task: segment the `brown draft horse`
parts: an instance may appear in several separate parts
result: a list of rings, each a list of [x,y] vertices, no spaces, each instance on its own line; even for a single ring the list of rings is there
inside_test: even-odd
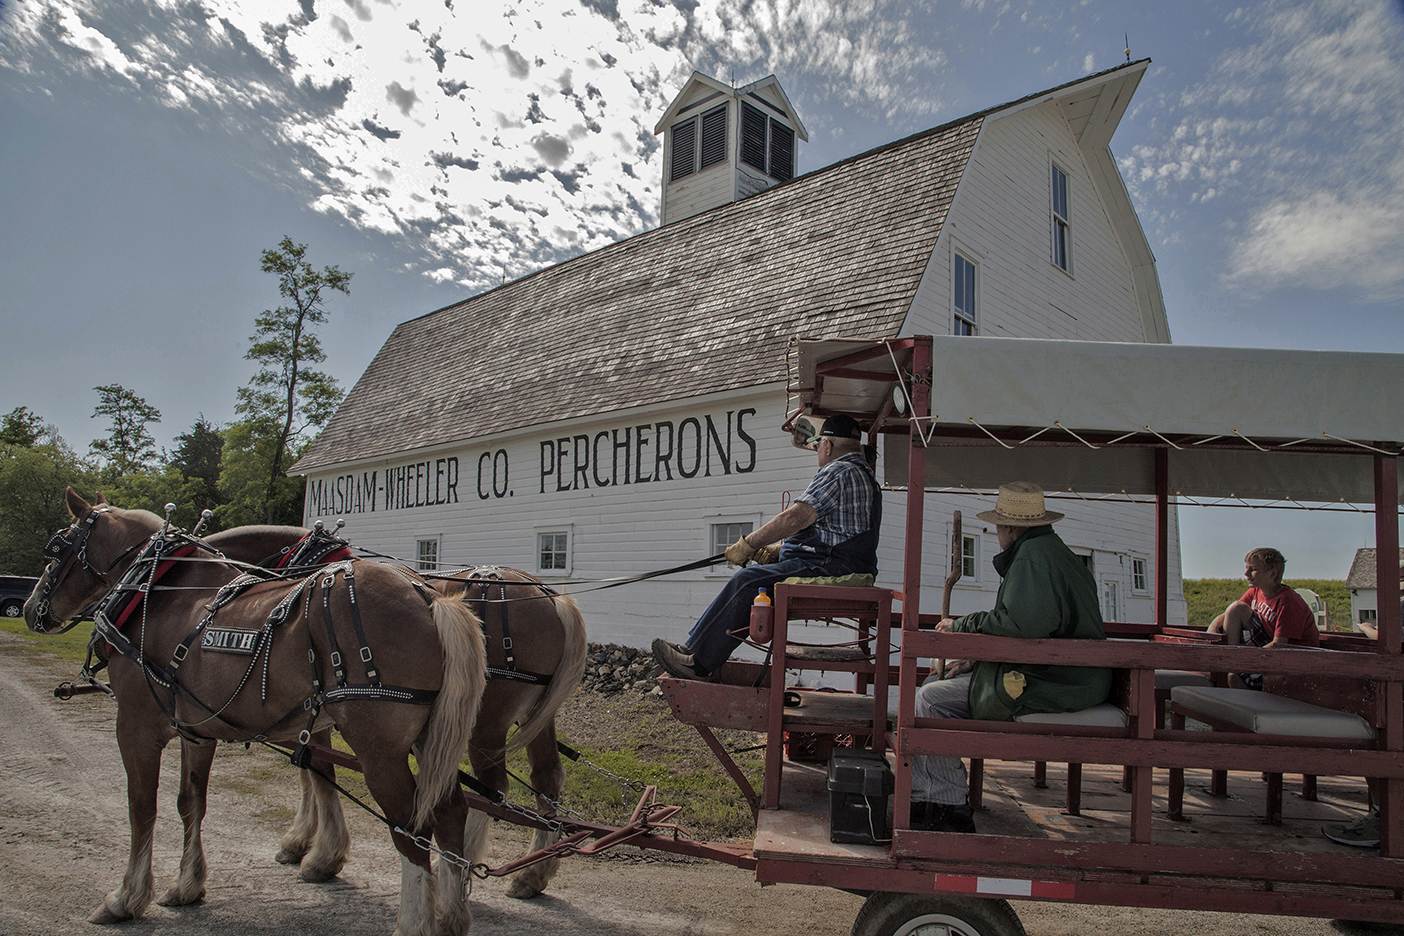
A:
[[[118,702],[116,731],[126,773],[131,841],[125,876],[90,918],[101,924],[140,916],[152,898],[152,841],[161,752],[180,727],[182,734],[232,742],[258,736],[287,743],[304,731],[336,727],[359,757],[370,792],[391,823],[420,837],[432,830],[441,847],[462,854],[467,806],[457,786],[457,769],[472,734],[485,682],[486,657],[480,623],[462,600],[415,588],[401,570],[369,562],[339,563],[303,583],[280,580],[257,583],[220,608],[211,629],[266,633],[258,657],[204,651],[202,640],[182,656],[176,649],[194,632],[216,590],[237,576],[225,563],[176,561],[138,608],[122,632],[138,653],[111,656],[111,685]],[[58,632],[113,588],[147,554],[164,522],[150,512],[89,504],[69,488],[66,499],[75,523],[49,543],[50,562],[24,609],[27,624],[38,633]],[[401,895],[396,932],[402,936],[467,933],[470,920],[463,869],[444,861],[434,876],[427,851],[397,832],[391,838],[401,856]],[[205,807],[205,783],[183,779],[180,802],[188,840],[179,880],[165,902],[174,905],[196,902],[203,896],[204,856],[196,840]],[[207,777],[213,744],[182,744],[182,778]],[[311,723],[303,704],[314,695],[314,678],[327,692]],[[334,648],[374,648],[373,665],[354,649],[333,664]],[[291,612],[271,632],[265,623],[280,604]],[[355,605],[350,600],[349,575],[355,575]],[[409,768],[411,752],[419,760],[417,777]],[[366,685],[384,685],[380,693],[364,692]],[[409,702],[388,698],[398,690]]]
[[[539,581],[524,571],[509,568],[479,567],[479,577],[469,582],[471,570],[429,580],[445,596],[463,595],[466,584],[475,596],[486,590],[486,600],[476,605],[488,635],[487,652],[490,670],[468,752],[475,776],[487,785],[505,793],[508,787],[507,756],[525,746],[539,811],[550,813],[562,792],[564,777],[555,729],[555,715],[580,682],[588,654],[586,628],[577,603],[566,595],[545,595]],[[301,877],[308,881],[324,881],[338,874],[349,852],[349,837],[337,792],[322,778],[335,768],[318,763],[316,771],[301,771],[302,797],[294,820],[282,839],[276,860],[288,864],[301,862]],[[249,526],[210,535],[206,541],[232,559],[256,564],[295,544],[309,533],[305,528],[281,526]],[[550,859],[516,872],[506,894],[528,899],[543,892],[558,867],[558,859]],[[465,856],[477,862],[485,856],[489,817],[473,810],[468,819]],[[511,650],[517,673],[550,677],[547,684],[510,677],[501,622],[504,613],[510,621]],[[558,839],[557,833],[539,829],[530,846],[533,851]]]

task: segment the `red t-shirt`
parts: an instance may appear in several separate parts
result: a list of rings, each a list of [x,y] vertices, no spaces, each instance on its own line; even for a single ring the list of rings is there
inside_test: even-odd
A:
[[[1290,644],[1316,646],[1321,642],[1314,615],[1304,600],[1292,588],[1284,586],[1277,594],[1270,598],[1257,588],[1249,588],[1238,600],[1250,606],[1253,613],[1271,633],[1273,639],[1282,638]]]

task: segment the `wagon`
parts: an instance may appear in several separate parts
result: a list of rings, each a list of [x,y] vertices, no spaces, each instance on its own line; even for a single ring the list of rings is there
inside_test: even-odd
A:
[[[1404,428],[1391,402],[1404,397],[1404,363],[1399,356],[993,338],[919,337],[876,341],[797,341],[791,359],[792,417],[851,414],[882,444],[885,486],[906,491],[904,563],[900,589],[781,584],[776,588],[767,663],[730,662],[712,683],[661,679],[674,714],[697,729],[757,811],[753,848],[739,859],[762,882],[828,886],[870,895],[853,929],[856,936],[927,931],[1001,936],[1022,931],[1007,899],[1242,912],[1404,923],[1404,674],[1399,613],[1398,462]],[[933,632],[932,583],[944,577],[923,551],[944,524],[924,511],[924,493],[983,494],[1010,479],[1033,479],[1058,498],[1133,505],[1154,521],[1153,622],[1108,622],[1108,641],[1029,640]],[[1322,650],[1227,647],[1201,629],[1171,626],[1167,612],[1174,504],[1374,512],[1380,591],[1379,640],[1327,635]],[[1061,718],[1042,723],[917,718],[914,698],[929,661],[944,658],[1111,667],[1116,673],[1112,719]],[[886,755],[895,776],[889,843],[832,843],[825,766],[805,763],[799,740],[841,738]],[[924,753],[968,757],[979,835],[911,829],[911,758]],[[1376,781],[1383,839],[1376,854],[1341,846],[1320,835],[1322,823],[1357,818],[1366,806],[1366,777]],[[712,734],[717,727],[767,732],[764,789],[755,792]],[[786,624],[803,620],[854,620],[864,654],[789,644]],[[1225,673],[1262,672],[1271,691],[1249,700],[1247,713],[1222,704]],[[787,690],[786,674],[799,670],[853,673],[854,692]],[[1283,774],[1303,774],[1302,796],[1283,806]],[[1065,790],[1048,789],[1048,764],[1067,764]],[[1223,798],[1230,776],[1240,795]]]

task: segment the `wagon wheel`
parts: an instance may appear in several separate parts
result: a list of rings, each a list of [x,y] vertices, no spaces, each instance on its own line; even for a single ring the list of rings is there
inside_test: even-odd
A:
[[[871,895],[865,902],[852,928],[852,936],[1025,936],[1025,930],[1008,901],[960,896],[941,896],[878,892]]]

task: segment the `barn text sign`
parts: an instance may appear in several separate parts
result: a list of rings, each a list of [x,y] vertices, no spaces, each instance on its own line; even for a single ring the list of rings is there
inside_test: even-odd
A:
[[[748,473],[757,467],[757,443],[746,423],[757,414],[754,407],[713,414],[613,427],[592,433],[567,435],[538,442],[534,493],[545,494]],[[455,456],[418,461],[310,480],[306,490],[308,517],[341,516],[461,503],[460,496],[485,501],[514,496],[513,469],[508,448],[489,449],[465,460],[467,471],[460,495],[460,459]]]
[[[746,408],[715,416],[693,417],[607,429],[590,434],[578,434],[539,442],[539,493],[560,492],[703,477],[753,472],[756,464],[756,441],[745,429],[746,418],[755,414],[755,409]]]

